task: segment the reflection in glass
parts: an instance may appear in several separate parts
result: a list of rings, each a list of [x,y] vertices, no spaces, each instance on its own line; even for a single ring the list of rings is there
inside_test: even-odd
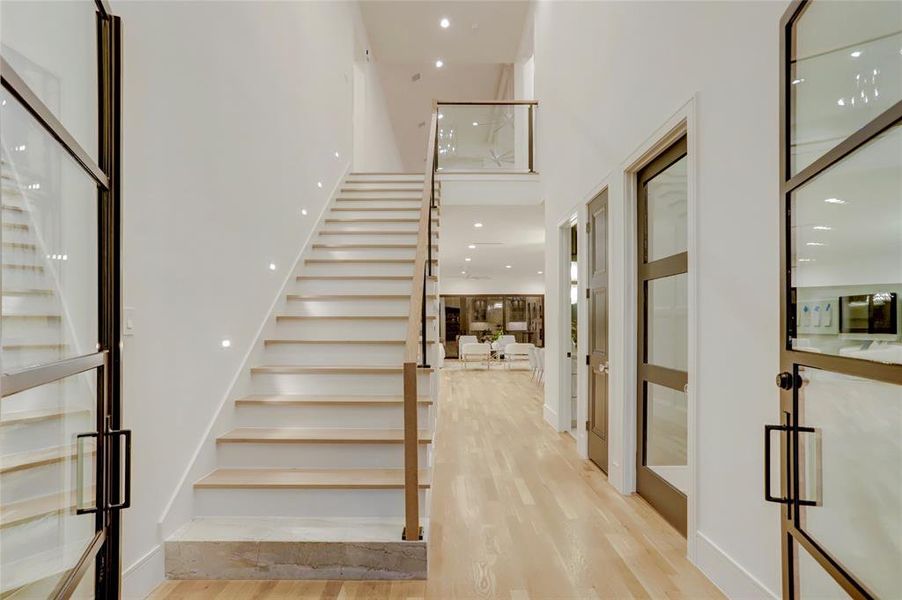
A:
[[[674,276],[652,280],[647,283],[647,357],[647,362],[654,365],[682,371],[688,371],[688,274],[681,274]]]
[[[443,172],[456,171],[468,172],[481,171],[529,171],[529,107],[524,105],[444,105],[439,107],[437,142],[438,149],[437,168]]]
[[[791,280],[796,292],[796,332],[792,346],[797,349],[902,365],[902,333],[900,311],[902,292],[902,127],[897,125],[796,190],[792,195]]]
[[[688,488],[687,453],[687,395],[683,392],[651,383],[646,383],[646,441],[646,466],[650,467],[654,472],[685,493]]]
[[[818,506],[803,507],[801,528],[876,595],[882,598],[902,597],[902,437],[902,386],[884,383],[808,368],[799,368],[805,383],[801,389],[799,413],[801,425],[815,429],[815,434],[800,434],[802,489],[804,499],[818,500]]]
[[[76,563],[95,534],[95,514],[75,515],[77,502],[85,509],[95,506],[96,438],[82,438],[80,460],[76,451],[77,434],[96,431],[96,375],[94,371],[69,377],[3,398],[0,411],[0,503],[3,507],[3,528],[0,537],[0,593],[4,594],[27,585],[15,597],[46,597]]]
[[[646,183],[647,197],[647,261],[650,262],[687,251],[687,197],[688,193],[687,172],[687,158],[685,156]]]
[[[828,573],[804,548],[795,543],[796,586],[797,596],[800,600],[844,600],[850,597]]]
[[[96,352],[98,331],[97,236],[97,189],[95,183],[46,131],[38,126],[17,101],[5,92],[0,95],[5,103],[0,109],[0,128],[2,132],[2,330],[3,371],[9,373],[31,365],[53,362],[62,358]]]
[[[811,2],[794,25],[795,54],[791,58],[790,90],[792,94],[790,140],[791,146],[791,173],[796,174],[846,137],[902,99],[902,2],[831,2]]]
[[[41,0],[3,0],[0,7],[0,54],[96,162],[98,135],[97,27],[95,2],[88,0],[68,0],[64,2]]]

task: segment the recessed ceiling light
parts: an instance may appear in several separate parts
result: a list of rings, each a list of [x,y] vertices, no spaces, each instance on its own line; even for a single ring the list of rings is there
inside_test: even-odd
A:
[[[853,58],[857,58],[861,56],[862,54],[863,53],[859,50],[856,50],[852,52],[851,51],[850,56]]]
[[[465,262],[471,262],[472,259],[469,257],[464,258]]]
[[[447,18],[442,18],[440,21],[440,25],[441,27],[446,29],[446,28],[450,27],[450,20]]]
[[[806,81],[805,80],[804,78],[798,78],[791,81],[792,85],[797,85]]]
[[[269,269],[273,271],[277,270],[276,269],[276,265],[274,263],[270,263],[269,265]]]
[[[825,231],[831,231],[833,227],[829,226],[821,225],[816,225],[812,227],[814,230]]]
[[[824,200],[826,203],[837,204],[845,204],[846,202],[847,201],[837,198],[827,198]]]
[[[302,216],[307,216],[308,212],[307,209],[301,209],[301,211],[300,211]]]
[[[231,341],[228,339],[223,339],[221,342],[221,346],[224,348],[229,348],[231,345]]]
[[[511,269],[512,267],[512,265],[505,265],[506,270],[507,269]]]
[[[334,152],[335,159],[336,158],[340,158],[340,156],[339,152],[335,151],[337,152]]]
[[[320,181],[317,182],[317,187],[320,188],[324,187],[323,186],[322,182]]]
[[[837,105],[840,106],[845,106],[845,102],[844,98],[841,98],[837,100]]]
[[[542,275],[543,273],[543,271],[538,271],[537,273],[538,275]]]
[[[464,270],[465,271],[461,271],[462,276],[463,275],[466,275],[467,272]]]
[[[483,226],[484,225],[480,222],[476,222],[475,224],[474,222],[474,227],[477,228],[482,228]]]
[[[468,249],[475,249],[476,247],[476,245],[474,244],[469,244],[468,247]]]
[[[814,262],[814,259],[808,258],[801,258],[797,259],[797,262],[804,263],[810,262]]]
[[[815,247],[826,246],[827,244],[820,242],[807,242],[806,245],[809,246]]]
[[[443,113],[439,113],[438,115],[438,119],[440,120],[444,118],[444,117]]]
[[[480,124],[478,122],[474,121],[473,123],[472,121],[472,126],[476,127]]]
[[[440,59],[435,61],[435,67],[438,68],[442,68],[444,65],[443,61]]]

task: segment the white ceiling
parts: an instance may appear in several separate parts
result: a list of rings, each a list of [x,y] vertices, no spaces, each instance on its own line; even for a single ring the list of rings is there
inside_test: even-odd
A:
[[[530,1],[398,1],[360,0],[361,10],[375,60],[383,62],[429,64],[440,58],[448,65],[468,63],[513,63],[517,58],[530,6]],[[443,17],[451,20],[451,26],[443,30],[438,24]]]
[[[543,276],[538,274],[544,267],[545,234],[543,205],[518,206],[514,209],[510,206],[442,205],[441,234],[439,246],[440,267],[442,280],[474,279],[489,282],[513,279],[543,281]],[[477,222],[483,223],[483,228],[476,228],[472,225]],[[476,249],[469,249],[468,244],[476,244]],[[465,257],[470,257],[472,261],[466,262]]]

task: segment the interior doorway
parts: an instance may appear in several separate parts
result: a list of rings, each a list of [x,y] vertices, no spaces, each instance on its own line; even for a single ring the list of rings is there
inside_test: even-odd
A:
[[[689,487],[688,451],[688,375],[689,353],[688,304],[688,199],[687,140],[684,136],[664,150],[637,174],[638,225],[637,338],[637,448],[636,491],[685,536],[687,529],[687,495]]]
[[[609,379],[608,330],[608,192],[606,188],[589,203],[587,227],[588,241],[588,278],[587,283],[588,319],[588,400],[588,456],[603,472],[608,473],[608,401]]]

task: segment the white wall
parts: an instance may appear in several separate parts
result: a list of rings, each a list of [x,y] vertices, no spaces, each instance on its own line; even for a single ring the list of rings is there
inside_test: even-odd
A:
[[[139,596],[163,576],[159,520],[212,421],[319,214],[352,157],[352,64],[360,18],[356,2],[113,2],[113,11],[123,17],[123,174],[124,304],[134,309],[135,336],[124,338],[124,426],[134,429],[133,506],[123,514],[125,597]],[[398,150],[385,139],[386,157]],[[224,337],[231,340],[231,348],[220,346]]]
[[[623,244],[634,224],[618,206],[635,206],[632,198],[624,205],[624,162],[694,96],[696,156],[697,237],[696,244],[698,369],[689,378],[697,404],[697,528],[688,535],[694,559],[716,583],[733,596],[777,595],[780,589],[779,509],[762,501],[762,424],[778,420],[778,396],[772,382],[778,367],[778,25],[784,2],[541,2],[536,9],[536,95],[539,103],[537,160],[545,191],[547,231],[552,232],[577,203],[586,202],[606,177],[610,184],[613,262],[611,305],[611,358],[613,370],[612,408],[611,457],[612,481],[630,491],[632,473],[622,473],[634,455],[627,424],[632,407],[623,405],[635,374],[624,373],[626,358],[634,353],[634,297],[625,295],[624,284],[635,279],[633,266]],[[546,259],[547,323],[559,323],[559,296],[552,291],[559,280],[560,248],[550,243]],[[558,412],[558,361],[547,360],[547,414]],[[548,356],[563,352],[555,335],[548,331]]]
[[[401,154],[388,112],[385,95],[375,65],[365,60],[358,60],[354,65],[354,145],[353,170],[359,172],[404,172]]]
[[[468,279],[462,276],[443,275],[440,280],[440,294],[449,294],[545,294],[545,282],[538,276],[501,277],[494,277],[490,280],[474,279]]]

